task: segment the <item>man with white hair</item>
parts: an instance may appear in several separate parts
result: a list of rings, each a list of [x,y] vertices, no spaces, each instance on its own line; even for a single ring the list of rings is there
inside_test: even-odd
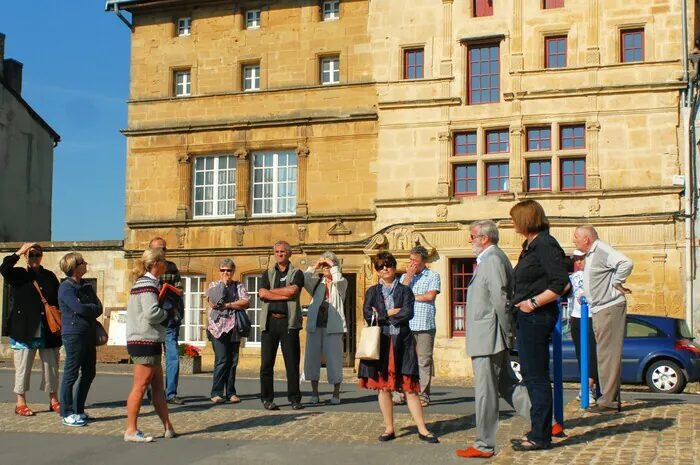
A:
[[[596,337],[598,354],[598,373],[602,394],[597,405],[589,409],[599,413],[617,409],[617,400],[620,390],[622,349],[627,308],[626,295],[632,292],[623,286],[632,271],[634,265],[633,261],[606,243],[600,240],[594,227],[589,224],[577,227],[572,238],[576,248],[586,254],[585,264],[583,274],[584,296],[587,298],[593,321],[593,328]]]

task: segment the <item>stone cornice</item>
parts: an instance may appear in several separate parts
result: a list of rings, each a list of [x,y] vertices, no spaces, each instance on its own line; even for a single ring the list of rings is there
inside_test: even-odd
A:
[[[404,198],[382,199],[375,199],[374,203],[377,208],[399,208],[407,206],[429,206],[443,204],[458,204],[462,202],[459,199],[450,197],[421,197],[417,198]]]
[[[142,220],[128,221],[126,226],[132,229],[142,229],[176,227],[199,227],[206,226],[210,227],[221,226],[250,225],[258,225],[288,223],[310,223],[333,222],[340,218],[344,221],[374,221],[376,218],[376,213],[368,210],[366,211],[358,211],[350,213],[322,213],[305,216],[287,216],[271,217],[267,216],[257,217],[233,218],[208,218],[179,220],[175,219],[157,220]]]
[[[290,117],[268,118],[257,120],[237,120],[221,122],[206,122],[195,124],[125,129],[120,131],[126,136],[140,136],[209,131],[236,130],[269,127],[341,123],[360,121],[374,121],[378,120],[378,116],[376,112],[368,112],[366,113],[354,113],[342,115],[335,115],[300,117]]]
[[[462,104],[462,99],[458,97],[448,97],[446,98],[423,99],[415,100],[389,101],[383,102],[379,102],[378,107],[382,110],[405,108],[418,108],[444,106],[458,106]]]
[[[681,60],[659,60],[657,61],[652,61],[628,63],[617,63],[601,65],[568,66],[564,68],[541,68],[528,70],[512,71],[508,74],[514,74],[526,76],[533,75],[545,75],[555,73],[578,73],[582,71],[587,71],[594,70],[603,71],[609,69],[650,67],[677,64],[680,70]]]
[[[45,241],[37,241],[46,252],[59,252],[76,250],[83,251],[123,251],[124,241],[120,240],[105,240],[101,241]],[[12,253],[17,251],[23,244],[22,242],[0,242],[0,253]]]
[[[681,195],[685,188],[678,186],[659,186],[648,188],[616,189],[591,190],[587,191],[555,192],[528,192],[516,194],[514,193],[504,194],[499,197],[499,201],[508,202],[527,199],[544,200],[585,199],[596,198],[600,199],[613,198],[640,197],[646,197],[664,195]]]
[[[682,90],[686,88],[685,82],[664,82],[662,83],[653,83],[615,86],[602,86],[579,88],[557,89],[552,89],[537,91],[507,92],[503,93],[504,101],[509,102],[516,100],[528,100],[550,98],[565,98],[581,96],[600,95],[615,95],[632,93],[655,92],[664,92]]]

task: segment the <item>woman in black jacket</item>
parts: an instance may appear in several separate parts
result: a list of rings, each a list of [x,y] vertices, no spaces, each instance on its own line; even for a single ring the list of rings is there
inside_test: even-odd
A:
[[[553,406],[552,391],[549,375],[549,341],[559,316],[557,298],[565,293],[569,284],[568,271],[570,261],[557,241],[549,233],[549,222],[541,205],[534,200],[525,200],[515,205],[510,212],[516,232],[525,237],[518,263],[513,271],[514,291],[512,300],[517,311],[516,322],[516,339],[523,382],[527,388],[531,403],[531,430],[522,441],[518,441],[513,444],[513,449],[519,451],[546,449],[550,447],[552,434],[552,410]]]
[[[426,428],[419,396],[420,388],[416,345],[409,325],[414,313],[414,295],[410,287],[401,284],[396,277],[396,260],[389,252],[381,252],[374,258],[374,266],[380,278],[379,283],[367,289],[363,306],[364,318],[369,325],[374,317],[382,329],[380,340],[380,357],[377,361],[360,360],[358,375],[361,388],[377,390],[380,408],[384,417],[385,431],[378,439],[383,442],[395,439],[393,412],[392,391],[405,392],[408,407],[417,426],[420,439],[430,443],[439,443],[438,439]]]
[[[43,248],[35,243],[25,243],[17,252],[4,258],[0,272],[11,290],[12,306],[8,319],[8,330],[14,355],[15,373],[14,391],[17,396],[15,414],[23,416],[33,416],[34,412],[27,406],[25,394],[30,388],[31,370],[37,349],[42,363],[42,376],[41,389],[49,393],[49,408],[56,412],[60,412],[58,396],[58,368],[61,336],[52,334],[49,330],[41,295],[51,305],[58,306],[58,293],[59,281],[54,273],[42,267]],[[28,265],[24,268],[15,266],[23,255],[26,259]],[[34,281],[40,287],[41,296],[35,287]]]

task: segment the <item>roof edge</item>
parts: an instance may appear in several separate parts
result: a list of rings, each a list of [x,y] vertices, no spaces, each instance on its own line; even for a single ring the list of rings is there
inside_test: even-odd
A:
[[[56,146],[61,140],[61,136],[39,115],[23,97],[10,87],[0,83],[5,90],[15,97],[18,101],[29,113],[32,118],[46,130],[54,141]]]

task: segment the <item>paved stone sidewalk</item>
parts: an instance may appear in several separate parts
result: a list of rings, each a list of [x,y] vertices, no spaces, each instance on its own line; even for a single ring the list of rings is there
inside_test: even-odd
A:
[[[634,401],[624,404],[624,412],[600,415],[580,412],[575,402],[568,405],[566,411],[568,437],[556,440],[551,450],[522,453],[514,452],[509,444],[511,438],[522,436],[528,427],[520,418],[503,416],[498,435],[499,453],[486,463],[498,464],[649,465],[700,463],[700,404],[688,404],[670,398],[662,400]],[[216,406],[203,404],[196,404],[171,409],[172,420],[183,441],[192,438],[289,441],[319,443],[376,444],[376,437],[383,429],[380,413],[329,412],[309,408],[298,413],[287,408],[278,412],[244,409],[231,405]],[[98,420],[84,428],[72,428],[60,425],[57,414],[46,412],[44,406],[32,405],[38,413],[34,418],[23,418],[13,415],[13,404],[0,404],[0,432],[52,433],[81,435],[122,436],[125,423],[125,409],[123,401],[88,410]],[[430,428],[441,438],[443,446],[436,450],[436,457],[446,453],[445,460],[453,461],[455,449],[470,444],[474,439],[474,416],[428,414],[426,418]],[[420,444],[409,414],[399,413],[395,416],[398,439],[393,444]],[[144,406],[139,427],[149,434],[157,434],[162,431],[159,421],[151,406]]]

